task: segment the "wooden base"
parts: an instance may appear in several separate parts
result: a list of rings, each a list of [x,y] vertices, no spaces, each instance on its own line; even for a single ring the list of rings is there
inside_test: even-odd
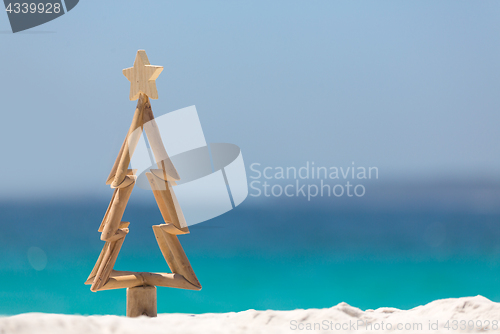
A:
[[[157,317],[157,305],[156,286],[141,286],[139,287],[127,288],[127,308],[126,313],[127,317],[138,317],[144,315],[150,317]]]

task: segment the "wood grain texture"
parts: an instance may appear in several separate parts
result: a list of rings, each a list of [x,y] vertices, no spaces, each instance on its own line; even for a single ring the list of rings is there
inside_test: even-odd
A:
[[[160,225],[155,225],[153,226],[152,226],[154,234],[161,252],[170,269],[172,273],[178,272],[176,265],[176,263],[172,253],[170,250],[164,237]]]
[[[130,175],[126,177],[133,180],[132,184],[124,188],[120,188],[116,189],[108,213],[105,217],[104,225],[102,229],[101,240],[105,241],[109,241],[116,233],[118,229],[125,210],[127,204],[134,186],[136,176],[130,176]]]
[[[165,181],[151,173],[146,173],[149,182],[153,192],[156,201],[164,219],[165,223],[171,223],[179,229],[186,231],[189,231],[186,221],[173,189],[169,181]]]
[[[157,185],[154,177],[152,173],[146,172],[146,176],[150,184],[153,194],[158,206],[162,216],[164,222],[172,222],[172,217],[171,219],[170,213],[164,200],[160,192],[159,185]]]
[[[200,290],[201,288],[189,283],[182,275],[175,273],[155,273],[141,272],[119,271],[113,270],[110,275],[106,284],[104,284],[98,291],[106,290],[126,288],[145,285],[150,285],[185,289],[192,290]],[[93,277],[84,284],[89,285],[93,284]]]
[[[180,274],[176,273],[142,273],[144,280],[147,284],[157,286],[178,288],[192,290],[201,290],[201,285],[196,286],[191,283],[184,277]]]
[[[156,287],[147,285],[148,286],[141,286],[137,287],[127,288],[126,317],[137,317],[142,316],[153,317],[157,317],[157,304]]]
[[[170,223],[166,223],[168,224],[163,224],[159,225],[162,230],[167,233],[177,235],[186,234],[190,233],[189,230],[183,229],[179,229],[174,225]]]
[[[121,147],[117,157],[115,160],[114,164],[106,181],[106,185],[110,185],[113,181],[116,174],[117,169],[121,159],[127,140],[129,134],[127,132],[127,135],[124,140]]]
[[[119,228],[114,235],[107,240],[107,242],[113,242],[121,238],[125,237],[125,235],[129,233],[129,229],[127,228],[119,229],[121,228]]]
[[[176,235],[168,233],[162,230],[169,227],[163,225],[155,225],[153,228],[154,233],[161,251],[171,271],[182,275],[185,279],[195,286],[201,288],[201,285],[198,280],[182,247]]]
[[[101,251],[97,261],[87,280],[84,284],[92,284],[88,282],[92,282],[94,277],[96,276],[98,270],[106,251],[110,246],[111,242],[105,242],[105,243],[102,250]],[[130,222],[121,222],[119,226],[119,229],[126,229],[128,232],[128,227],[130,224]]]
[[[123,70],[123,75],[131,82],[129,100],[136,100],[142,93],[153,99],[158,99],[158,94],[155,81],[163,70],[163,66],[157,66],[151,65],[144,50],[138,50],[136,56],[133,67],[128,68]]]
[[[109,212],[113,204],[114,199],[119,189],[118,188],[114,190],[112,197],[109,204],[102,221],[100,226],[98,230],[98,232],[102,232],[106,222],[107,221],[109,216]]]
[[[201,285],[197,278],[187,257],[178,239],[177,235],[167,233],[162,230],[163,235],[165,239],[166,243],[172,254],[175,262],[175,266],[177,269],[173,272],[183,275],[185,279],[194,285],[201,287]]]
[[[159,129],[156,122],[151,108],[147,108],[144,110],[143,119],[144,129],[154,156],[163,179],[168,181],[173,180],[173,181],[181,179],[176,169],[170,159],[167,153],[162,140]]]
[[[177,184],[176,182],[177,180],[173,178],[169,175],[162,169],[150,169],[150,172],[155,176],[160,179],[164,181],[169,181],[172,186],[176,186]]]
[[[91,291],[95,292],[98,290],[107,282],[112,271],[120,250],[125,238],[125,236],[116,241],[110,242],[100,263],[96,274],[92,281]]]
[[[150,108],[150,104],[147,95],[141,94],[138,101],[132,122],[129,128],[128,134],[123,149],[122,153],[120,157],[120,161],[117,166],[114,178],[111,185],[114,188],[120,187],[120,184],[124,181],[127,174],[131,158],[139,140],[142,133],[143,121],[143,117],[144,109],[149,106]]]
[[[96,276],[97,272],[99,269],[105,254],[108,252],[111,245],[111,243],[110,242],[106,242],[103,247],[96,263],[85,283],[86,284],[92,284],[93,281],[95,276]]]

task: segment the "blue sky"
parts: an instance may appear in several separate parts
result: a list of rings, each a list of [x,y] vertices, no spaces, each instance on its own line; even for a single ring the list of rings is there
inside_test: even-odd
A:
[[[31,197],[110,194],[104,183],[131,121],[136,102],[128,100],[129,83],[120,70],[132,66],[137,49],[145,49],[152,64],[165,66],[157,82],[159,98],[151,103],[156,116],[195,104],[208,142],[229,142],[240,146],[247,166],[255,162],[268,166],[301,166],[312,160],[318,166],[377,166],[382,180],[477,179],[500,180],[500,1],[371,1],[272,1],[182,1],[131,1],[109,2],[83,0],[67,15],[23,33],[11,34],[6,13],[0,15],[0,95],[2,99],[2,130],[0,134],[3,178],[0,197]]]

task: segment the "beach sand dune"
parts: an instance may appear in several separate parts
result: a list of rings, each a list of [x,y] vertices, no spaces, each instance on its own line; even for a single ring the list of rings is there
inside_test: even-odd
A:
[[[264,311],[250,310],[239,312],[203,314],[161,314],[156,318],[129,318],[118,316],[88,316],[30,313],[4,317],[0,317],[0,334],[28,334],[37,333],[56,334],[89,333],[93,334],[128,333],[132,334],[145,333],[151,334],[200,333],[234,334],[243,333],[416,333],[446,333],[477,332],[500,333],[500,304],[481,296],[438,300],[409,310],[401,310],[387,307],[374,310],[361,310],[344,303],[325,309],[301,309],[290,311],[280,311],[268,310]]]

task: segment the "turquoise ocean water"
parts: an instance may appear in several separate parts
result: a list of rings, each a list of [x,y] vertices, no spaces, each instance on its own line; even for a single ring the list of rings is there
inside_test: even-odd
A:
[[[241,206],[222,216],[192,227],[190,234],[179,238],[203,287],[202,291],[189,291],[158,287],[158,311],[194,313],[239,311],[249,309],[268,309],[325,308],[343,302],[364,309],[388,306],[406,309],[442,298],[482,295],[500,303],[500,214],[435,208],[427,210],[402,206],[384,210],[363,210],[323,204],[314,206],[275,202],[260,206],[248,200]],[[102,247],[97,230],[108,203],[104,200],[72,201],[2,202],[1,207],[0,250],[0,313],[5,315],[29,312],[42,312],[75,314],[125,314],[125,290],[118,290],[93,293],[83,283],[92,269]],[[161,223],[161,216],[155,205],[130,203],[123,219],[131,222],[130,230],[115,266],[116,270],[167,272],[168,268],[155,241],[151,225]]]

